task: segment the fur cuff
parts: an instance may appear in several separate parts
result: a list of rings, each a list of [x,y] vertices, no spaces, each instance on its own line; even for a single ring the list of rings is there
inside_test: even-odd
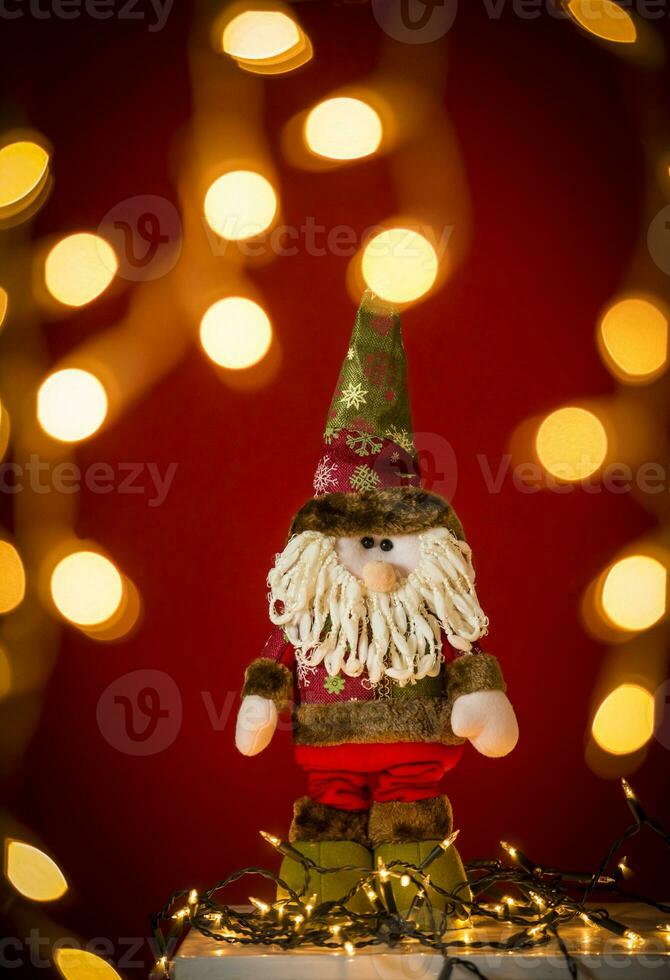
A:
[[[441,840],[445,838],[451,833],[453,825],[451,805],[446,795],[410,802],[397,802],[373,803],[370,813],[368,833],[373,847],[388,843],[400,843],[412,841]]]
[[[294,816],[289,833],[289,842],[307,841],[312,842],[335,841],[354,841],[365,846],[368,844],[367,831],[368,815],[367,811],[356,811],[344,810],[317,802],[306,796],[298,799],[294,805]]]
[[[451,506],[440,496],[417,487],[408,486],[356,493],[330,493],[307,501],[293,520],[290,536],[310,530],[336,536],[354,535],[362,532],[394,534],[409,533],[437,527],[449,527],[461,541],[464,537],[462,526]]]
[[[446,668],[447,674],[447,693],[451,704],[460,696],[477,691],[498,690],[505,692],[506,687],[498,661],[492,654],[483,653],[464,654],[448,664]]]
[[[282,664],[267,658],[258,658],[252,662],[246,670],[242,696],[255,695],[272,700],[280,710],[291,703],[293,691],[293,678],[290,670]]]

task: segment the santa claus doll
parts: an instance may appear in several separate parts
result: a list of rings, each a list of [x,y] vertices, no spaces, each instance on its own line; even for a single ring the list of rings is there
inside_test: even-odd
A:
[[[275,626],[262,652],[247,668],[236,730],[237,749],[248,757],[262,751],[271,741],[281,710],[293,709],[295,761],[306,773],[307,794],[296,801],[288,839],[322,866],[351,865],[370,867],[395,859],[417,863],[452,832],[452,809],[443,789],[444,775],[460,761],[466,739],[486,757],[509,754],[518,740],[518,727],[497,659],[479,647],[488,623],[477,598],[471,551],[451,503],[422,487],[413,439],[399,314],[370,293],[364,294],[327,418],[323,449],[314,478],[314,494],[293,518],[287,543],[268,575],[270,619]],[[431,865],[432,878],[449,887],[464,876],[455,848],[447,849],[441,865]],[[313,887],[341,893],[343,882],[325,878]]]

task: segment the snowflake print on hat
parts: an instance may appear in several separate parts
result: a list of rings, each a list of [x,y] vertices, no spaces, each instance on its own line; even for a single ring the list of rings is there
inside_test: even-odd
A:
[[[337,470],[337,464],[331,461],[329,454],[325,454],[319,462],[315,474],[313,484],[314,491],[317,496],[325,494],[334,489],[337,484],[336,474]]]
[[[352,407],[357,408],[366,403],[366,397],[368,393],[367,389],[363,389],[361,382],[356,383],[350,382],[347,386],[342,388],[341,395],[341,399],[348,409]]]
[[[355,432],[347,435],[346,440],[346,445],[354,451],[357,455],[362,457],[380,453],[383,445],[382,440],[375,437],[366,432]]]
[[[380,477],[371,467],[366,464],[362,464],[355,469],[350,478],[350,485],[353,490],[358,491],[368,491],[378,489],[381,483]]]

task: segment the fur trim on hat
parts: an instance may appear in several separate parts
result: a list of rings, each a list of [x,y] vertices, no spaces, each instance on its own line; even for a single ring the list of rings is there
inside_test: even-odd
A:
[[[506,690],[506,685],[497,659],[491,654],[481,652],[461,655],[446,666],[447,680],[447,693],[452,704],[460,696],[477,691]]]
[[[368,842],[367,829],[368,815],[367,811],[356,811],[344,810],[316,802],[305,795],[294,802],[294,816],[289,833],[289,842],[307,841],[311,842],[330,841],[354,841],[367,847]]]
[[[294,518],[290,532],[290,536],[307,531],[316,531],[335,536],[347,536],[364,532],[394,534],[410,533],[437,527],[449,527],[461,541],[464,537],[462,526],[451,506],[439,495],[420,488],[407,486],[355,493],[332,493],[313,498],[306,502]]]
[[[453,825],[451,804],[446,796],[437,797],[410,802],[393,801],[382,803],[373,803],[370,811],[368,831],[372,847],[386,844],[429,840],[434,841],[443,840],[451,833]]]
[[[293,683],[291,671],[287,667],[268,658],[261,657],[253,661],[246,670],[242,696],[255,695],[274,701],[279,710],[292,702]]]

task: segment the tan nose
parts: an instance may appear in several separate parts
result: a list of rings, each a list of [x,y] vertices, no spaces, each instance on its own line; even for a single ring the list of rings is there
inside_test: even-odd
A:
[[[372,590],[378,592],[389,592],[394,586],[396,582],[396,573],[394,567],[390,563],[382,561],[369,561],[363,568],[362,573],[363,579],[367,587]]]

